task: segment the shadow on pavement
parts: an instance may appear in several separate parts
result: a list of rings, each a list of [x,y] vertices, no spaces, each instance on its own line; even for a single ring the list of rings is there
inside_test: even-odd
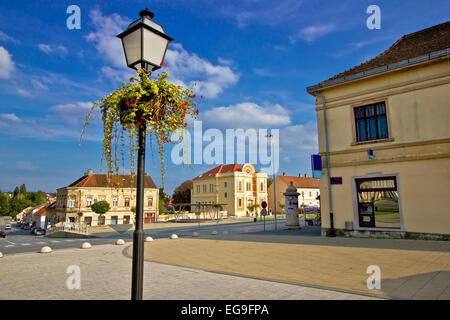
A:
[[[450,252],[450,241],[424,240],[396,239],[385,239],[346,237],[325,237],[321,236],[321,226],[308,226],[298,230],[284,230],[280,225],[278,231],[263,231],[243,233],[233,233],[226,235],[209,235],[201,236],[202,239],[208,239],[257,242],[265,242],[291,244],[301,244],[327,246],[366,248],[391,249],[425,251]]]

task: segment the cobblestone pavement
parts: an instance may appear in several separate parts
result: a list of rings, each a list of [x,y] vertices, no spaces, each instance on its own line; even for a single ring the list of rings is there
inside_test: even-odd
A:
[[[261,279],[269,279],[289,283],[337,289],[367,294],[373,294],[387,298],[416,299],[450,299],[450,243],[445,241],[430,241],[385,239],[333,238],[306,236],[299,236],[291,232],[280,232],[271,234],[237,234],[201,236],[199,238],[161,239],[145,244],[145,260],[234,275],[245,276]],[[379,266],[381,273],[381,290],[367,289],[367,279],[371,274],[367,274],[367,268],[372,265]]]
[[[130,258],[123,254],[126,246],[100,245],[87,249],[61,249],[48,254],[32,253],[10,254],[0,258],[0,299],[117,299],[130,299],[131,267],[132,263]],[[144,288],[144,299],[211,299],[215,300],[226,299],[248,299],[252,300],[265,299],[375,299],[367,296],[282,283],[228,275],[145,261]],[[69,265],[76,265],[80,267],[81,273],[81,289],[67,290],[66,282],[71,275],[66,272]]]

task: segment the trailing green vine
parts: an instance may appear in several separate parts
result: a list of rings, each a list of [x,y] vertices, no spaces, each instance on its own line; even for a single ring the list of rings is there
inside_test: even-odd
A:
[[[198,100],[191,90],[168,82],[169,74],[163,70],[154,80],[150,78],[151,74],[141,68],[128,82],[123,82],[120,88],[94,103],[87,115],[80,139],[80,144],[87,126],[97,106],[101,110],[104,133],[102,159],[106,161],[108,173],[112,172],[119,174],[119,164],[121,159],[124,163],[124,133],[128,132],[130,163],[130,174],[135,175],[135,152],[138,148],[137,140],[139,125],[147,124],[146,134],[156,139],[160,158],[162,185],[164,186],[165,169],[164,160],[164,144],[172,142],[169,137],[174,131],[187,127],[186,117],[197,118],[199,112],[197,108]],[[120,159],[117,151],[119,146],[121,154]],[[150,142],[152,156],[153,158],[153,147]]]

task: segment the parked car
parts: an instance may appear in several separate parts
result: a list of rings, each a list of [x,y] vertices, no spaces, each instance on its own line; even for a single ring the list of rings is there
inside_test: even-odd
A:
[[[21,228],[22,227],[22,223],[21,222],[17,222],[17,227]]]
[[[0,230],[0,236],[3,238],[7,237],[6,236],[6,232],[2,230]]]
[[[31,230],[31,226],[28,224],[26,225],[25,225],[23,229],[26,230]]]
[[[11,229],[11,225],[10,224],[6,224],[5,229],[6,230],[10,230]]]
[[[34,227],[33,232],[36,236],[45,235],[45,230],[40,228],[35,228]]]

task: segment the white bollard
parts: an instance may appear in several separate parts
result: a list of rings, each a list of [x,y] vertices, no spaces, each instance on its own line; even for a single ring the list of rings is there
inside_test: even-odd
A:
[[[0,258],[4,257],[3,256],[3,255],[0,251]]]
[[[170,239],[178,239],[178,236],[176,234],[172,234],[170,237]]]
[[[212,230],[211,235],[216,235],[219,233],[217,231],[213,231]]]
[[[126,242],[122,239],[118,239],[116,242],[116,245],[124,245],[125,243]]]
[[[90,243],[88,242],[84,242],[81,247],[81,249],[88,249],[92,247]]]
[[[228,235],[230,233],[228,231],[224,231],[223,234],[224,235]]]
[[[51,253],[52,251],[52,250],[49,246],[45,246],[41,248],[40,253]]]
[[[149,236],[145,238],[145,242],[149,242],[153,241],[153,238],[150,236]]]
[[[192,237],[197,237],[200,235],[196,232],[195,231],[192,235]]]

